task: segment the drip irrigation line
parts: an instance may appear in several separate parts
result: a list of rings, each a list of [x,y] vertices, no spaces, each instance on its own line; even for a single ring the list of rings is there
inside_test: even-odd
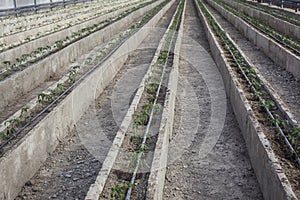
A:
[[[137,28],[130,34],[125,38],[111,51],[97,64],[95,65],[84,74],[76,81],[70,86],[61,94],[46,107],[35,116],[28,122],[22,127],[15,132],[11,137],[4,142],[0,144],[0,149],[1,149],[11,142],[11,141],[19,135],[34,122],[41,116],[50,110],[54,105],[76,86],[80,83],[88,76],[92,73],[106,61],[107,61],[110,56],[117,51],[118,48],[122,45],[133,35],[141,29],[142,28]],[[143,25],[144,25],[150,21],[150,19],[152,19],[153,15],[151,18],[146,19]],[[167,2],[165,1],[161,3],[164,4],[162,3]],[[156,8],[156,7],[152,9],[152,10]],[[157,5],[160,6],[161,4]]]
[[[9,69],[5,68],[4,69],[0,69],[0,75],[2,75],[7,72],[13,72],[7,76],[1,79],[0,77],[0,81],[1,81],[19,71],[23,68],[21,67],[27,68],[30,63],[36,63],[52,54],[56,53],[61,50],[69,46],[82,39],[87,37],[96,32],[102,30],[107,27],[111,25],[123,18],[127,16],[137,10],[153,2],[153,0],[152,1],[146,2],[139,5],[130,9],[126,10],[118,17],[116,16],[111,18],[113,19],[107,23],[106,24],[105,20],[97,24],[102,25],[102,26],[95,29],[90,32],[87,30],[87,32],[82,33],[80,30],[74,33],[78,34],[78,37],[66,42],[61,48],[55,47],[55,44],[52,45],[50,50],[45,53],[39,53],[42,55],[39,57],[35,58],[33,62],[29,61],[26,61],[26,63],[16,66],[18,70],[16,71],[15,72],[13,68]],[[121,18],[119,17],[123,15],[123,17]],[[87,28],[95,27],[91,26]],[[62,42],[65,40],[61,40]]]
[[[230,37],[220,26],[216,21],[215,19],[210,13],[207,9],[202,2],[200,2],[207,13],[213,20],[216,23],[210,25],[214,27],[214,29],[218,28],[216,29],[218,29],[224,33],[224,35],[217,33],[217,34],[225,44],[225,47],[233,58],[239,69],[242,73],[250,87],[253,91],[255,96],[259,97],[259,101],[265,109],[269,117],[275,122],[275,126],[278,130],[283,139],[291,153],[295,155],[297,163],[300,165],[300,157],[299,157],[287,138],[286,137],[278,123],[274,120],[275,118],[266,105],[265,101],[257,92],[253,84],[240,65],[237,58],[235,57],[234,53],[231,49],[226,41],[229,40],[230,43],[241,56],[240,52]],[[248,68],[252,68],[243,56],[242,56]],[[266,90],[269,94],[272,100],[276,101],[277,100],[272,96],[268,90]],[[215,31],[215,32],[219,32],[216,30]]]
[[[223,2],[213,1],[215,2],[219,5],[226,9],[229,12],[240,18],[245,21],[258,30],[264,34],[268,36],[282,45],[286,47],[295,54],[299,56],[300,54],[300,50],[294,47],[289,44],[288,44],[283,41],[282,41],[275,36],[274,36],[270,33],[257,25],[253,22],[250,21],[247,17],[241,16],[227,8],[226,7],[226,6],[231,8],[235,10],[233,7]],[[281,33],[279,33],[272,28],[271,27],[269,28],[276,32],[280,35],[283,36]],[[257,20],[249,16],[244,13],[243,14],[254,20]],[[269,26],[261,23],[262,22],[258,22],[262,24],[261,25],[270,27]],[[222,4],[225,5],[225,6],[222,6]],[[295,42],[298,44],[300,43]]]
[[[274,121],[275,126],[284,140],[284,141],[288,147],[291,153],[296,156],[296,160],[299,165],[300,165],[300,158],[297,154],[293,147],[285,135],[283,131],[279,125],[275,120],[275,118],[267,106],[264,99],[258,94],[256,89],[253,84],[240,65],[236,57],[226,42],[224,42],[227,50],[228,50],[233,58],[239,69],[242,73],[245,78],[251,89],[254,93],[259,99],[259,101],[262,105],[266,111],[271,120]],[[245,59],[248,68],[251,68],[247,62]],[[229,36],[225,32],[227,38],[229,39]],[[221,35],[222,40],[225,41],[225,37],[224,39]],[[237,49],[233,43],[231,42],[232,45]],[[270,96],[272,97],[271,94]]]
[[[144,154],[143,150],[145,147],[145,145],[152,121],[155,107],[157,102],[161,87],[163,79],[164,79],[165,71],[166,67],[168,64],[170,54],[172,46],[173,41],[176,34],[176,29],[173,30],[171,29],[168,30],[173,31],[172,37],[169,46],[165,63],[163,67],[162,76],[161,74],[160,82],[158,88],[156,92],[156,97],[153,103],[151,108],[150,115],[145,132],[144,136],[143,137],[142,143],[140,148],[141,150],[138,155],[136,165],[133,172],[130,182],[130,185],[127,191],[126,195],[125,200],[130,200],[131,195],[133,187],[135,181],[142,155]],[[177,28],[179,24],[179,20],[177,20],[176,27]],[[180,5],[180,3],[178,6],[179,9]],[[182,15],[182,11],[181,9],[181,13]],[[182,16],[178,17],[181,18],[181,17]]]
[[[285,10],[275,8],[267,7],[264,5],[258,4],[247,1],[233,0],[237,3],[242,4],[246,6],[249,6],[250,8],[258,10],[267,14],[271,15],[280,19],[288,22],[298,26],[300,25],[300,20],[297,19],[296,16],[292,16],[292,15],[296,15],[288,11],[283,11]]]

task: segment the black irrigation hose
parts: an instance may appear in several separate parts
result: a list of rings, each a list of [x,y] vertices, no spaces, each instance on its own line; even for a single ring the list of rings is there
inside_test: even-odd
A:
[[[275,125],[279,132],[282,137],[283,137],[284,141],[288,147],[292,154],[296,156],[296,160],[300,166],[300,158],[297,154],[293,147],[285,135],[283,131],[279,125],[275,120],[275,118],[267,106],[264,99],[259,95],[258,96],[257,91],[253,85],[249,78],[244,71],[237,60],[236,56],[234,54],[227,44],[225,42],[226,48],[230,53],[233,58],[239,69],[242,73],[251,89],[254,93],[259,99],[259,101],[263,106],[267,113],[270,118],[274,121]],[[247,67],[250,68],[251,68],[247,62]],[[232,43],[231,44],[234,46]],[[224,39],[223,37],[222,39]]]
[[[223,2],[213,0],[215,2],[220,6],[236,16],[239,17],[244,21],[248,23],[255,28],[261,32],[274,40],[280,44],[286,47],[291,51],[298,56],[300,56],[300,46],[298,50],[298,47],[297,49],[289,44],[288,44],[274,36],[269,32],[261,27],[260,27],[253,22],[252,22],[247,18],[250,18],[254,20],[257,20],[249,16],[244,13],[242,14],[246,16],[241,16],[237,14],[238,13],[232,11],[231,9],[235,10],[236,9],[232,7]],[[276,31],[272,28],[268,26],[270,29],[274,30],[272,31],[279,33],[277,34],[284,36]],[[257,22],[264,26],[267,26],[267,25],[264,24],[260,22]],[[226,6],[222,6],[222,4],[224,5]]]
[[[203,8],[210,17],[213,21],[214,19],[215,26],[212,27],[215,29],[217,29],[216,28],[225,33],[223,35],[219,33],[216,33],[222,40],[224,43],[226,48],[229,52],[233,58],[239,69],[242,73],[250,87],[253,91],[255,95],[259,98],[259,102],[262,103],[262,104],[266,111],[269,117],[274,120],[276,128],[277,128],[281,136],[283,137],[284,141],[288,147],[288,148],[292,154],[296,156],[296,160],[299,165],[300,165],[300,157],[299,157],[287,138],[283,132],[279,125],[274,119],[275,119],[273,115],[270,111],[268,107],[266,106],[265,101],[261,96],[257,94],[257,91],[241,66],[236,57],[234,53],[228,45],[226,41],[229,40],[230,44],[237,50],[240,55],[242,55],[241,54],[238,49],[235,45],[230,38],[230,36],[221,29],[219,24],[216,21],[205,7],[201,1],[202,0],[198,0],[198,2],[202,4]],[[251,68],[249,64],[245,59],[243,60],[247,62],[246,63],[248,68]],[[274,99],[273,99],[272,95],[270,95],[273,100],[276,100]],[[209,21],[211,24],[212,26],[212,23],[213,22]],[[270,92],[268,91],[267,91],[268,93]]]
[[[140,28],[137,28],[129,35],[125,38],[111,51],[97,64],[84,74],[76,81],[61,94],[54,100],[45,108],[41,111],[34,117],[22,127],[8,139],[0,145],[0,149],[1,149],[11,142],[11,141],[19,135],[34,122],[41,116],[50,110],[58,101],[62,99],[64,95],[65,95],[69,92],[76,86],[81,82],[89,75],[93,72],[107,60],[112,54],[116,52],[118,48],[122,45],[134,34],[140,30]],[[156,7],[151,10],[153,10],[169,1],[167,0],[163,2]],[[145,24],[150,21],[150,20],[153,16],[152,17],[144,21],[144,25]]]
[[[64,27],[61,28],[63,29],[58,29],[51,32],[47,32],[47,33],[36,36],[35,37],[35,38],[29,40],[12,46],[6,47],[2,47],[2,49],[0,49],[0,53],[4,52],[11,49],[15,48],[27,43],[41,38],[56,33],[60,31],[65,30],[68,28],[76,26],[94,19],[108,14],[112,13],[121,9],[123,8],[121,7],[116,7],[118,8],[113,8],[109,10],[102,12],[104,11],[97,12],[96,15],[95,15],[91,17],[86,20],[82,21],[72,24],[72,26]],[[22,29],[21,31],[17,31],[12,33],[13,34],[9,33],[8,35],[4,35],[0,36],[0,38],[17,34],[24,32]],[[76,14],[72,13],[72,16],[67,18],[68,19],[74,18],[76,15],[77,14],[81,12],[77,12]],[[96,10],[93,8],[89,10],[84,12],[84,14],[88,13],[88,12]],[[47,26],[54,22],[49,23],[45,24],[45,26]],[[37,26],[33,28],[40,28],[43,26]],[[131,6],[134,4],[130,3],[132,4],[126,4],[127,7],[127,5]],[[28,29],[24,31],[34,30],[32,29]],[[59,21],[61,20],[56,20],[55,23]],[[116,6],[123,5],[121,4],[120,4]],[[102,23],[103,22],[99,22],[98,24]],[[129,10],[124,11],[125,12]],[[1,24],[1,20],[0,22]],[[1,42],[0,44],[1,46]]]
[[[92,31],[87,33],[85,33],[76,38],[71,41],[69,41],[62,46],[61,48],[57,48],[45,53],[40,57],[36,58],[33,62],[27,62],[18,66],[17,70],[9,69],[10,70],[4,69],[0,70],[0,75],[2,75],[7,72],[9,73],[9,74],[2,78],[0,76],[0,81],[4,80],[4,79],[8,78],[15,73],[24,69],[28,67],[30,64],[38,62],[43,59],[50,55],[55,53],[59,51],[64,48],[68,47],[68,46],[73,44],[78,41],[102,29],[103,29],[121,19],[127,16],[133,12],[149,4],[154,2],[156,0],[151,0],[153,1],[146,2],[139,5],[133,8],[127,10],[120,14],[117,18],[115,17],[111,18],[114,19],[108,23],[105,24],[100,27],[99,27]],[[105,21],[101,22],[99,24],[105,23]],[[80,34],[80,29],[78,32],[74,32]],[[94,27],[92,26],[91,26],[89,27]]]
[[[27,62],[18,66],[19,67],[17,71],[4,69],[0,70],[0,75],[1,75],[7,72],[11,72],[11,73],[3,78],[0,78],[0,81],[4,80],[18,71],[20,71],[27,67],[33,63],[36,63],[50,55],[55,53],[63,49],[88,36],[100,30],[105,28],[114,23],[127,16],[133,12],[154,2],[156,0],[151,0],[153,1],[146,2],[141,4],[136,7],[134,7],[125,11],[122,13],[116,18],[117,17],[112,17],[113,20],[101,26],[90,32],[84,33],[86,34],[81,34],[83,32],[80,30],[74,33],[82,35],[76,38],[71,41],[69,41],[60,48],[53,49],[53,51],[51,51],[47,52],[40,57],[36,59],[32,62]],[[105,20],[101,22],[97,24],[100,24],[105,23]],[[93,27],[95,26],[91,26],[88,28]]]
[[[282,11],[284,10],[279,10],[275,8],[276,9],[269,7],[263,6],[259,4],[250,2],[245,0],[244,1],[240,0],[233,0],[238,3],[243,4],[252,8],[266,13],[283,20],[298,26],[300,26],[300,20],[291,16],[290,17],[287,13],[286,15],[282,14]]]
[[[176,29],[172,30],[170,28],[170,31],[173,31],[172,37],[170,42],[167,54],[168,55],[165,61],[165,62],[161,76],[159,85],[157,89],[154,102],[153,102],[151,110],[149,119],[147,125],[145,133],[143,137],[142,144],[140,148],[140,149],[144,149],[146,141],[150,127],[151,126],[154,112],[155,106],[157,102],[160,91],[165,73],[166,66],[168,65],[169,56],[171,51],[172,45],[173,42],[176,34],[176,30],[179,25],[179,21],[181,20],[177,20],[176,25]],[[138,171],[141,158],[143,154],[142,150],[141,152],[139,152],[135,168],[131,178],[129,187],[126,194],[125,200],[130,200],[131,195],[133,187],[136,177]],[[180,15],[178,19],[182,18],[181,17],[182,11],[182,9]],[[178,7],[180,10],[180,6],[181,6],[179,3]],[[181,1],[184,2],[184,0]]]

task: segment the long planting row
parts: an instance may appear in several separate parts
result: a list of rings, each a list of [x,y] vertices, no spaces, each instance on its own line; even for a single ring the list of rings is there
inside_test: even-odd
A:
[[[183,35],[184,24],[187,5],[187,1],[183,0],[180,6],[182,10],[179,23],[179,17],[177,17],[177,21],[176,34],[177,34],[176,41],[174,39],[174,46],[173,59],[172,68],[169,77],[168,83],[166,84],[168,91],[165,100],[159,129],[156,144],[152,162],[149,175],[146,195],[147,199],[163,199],[163,193],[167,168],[168,163],[168,159],[169,147],[170,139],[173,133],[173,128],[175,117],[175,104],[177,93],[178,82],[179,76],[179,68],[180,52],[182,43]],[[179,15],[179,12],[176,13]]]
[[[0,60],[4,61],[0,64],[1,75],[6,71],[16,71],[19,65],[26,65],[26,61],[27,62],[33,63],[38,57],[46,55],[53,52],[56,48],[64,44],[59,45],[59,43],[63,43],[70,44],[79,37],[87,35],[105,26],[113,21],[120,16],[122,16],[138,6],[143,3],[143,1],[137,0],[123,7],[115,9],[111,9],[106,13],[98,17],[83,23],[78,24],[78,25],[62,27],[58,30],[48,31],[34,38],[30,37],[24,40],[20,41],[20,43],[10,45],[8,50],[1,52],[0,50]]]
[[[300,24],[300,20],[297,13],[295,13],[295,14],[288,11],[285,11],[281,9],[273,8],[275,7],[270,7],[266,5],[260,4],[253,2],[249,1],[245,1],[235,0],[236,2],[251,6],[251,7],[269,14],[275,16],[273,17],[279,18],[283,20],[287,21],[291,23],[299,26]]]
[[[75,10],[70,10],[66,9],[63,13],[54,13],[45,19],[41,19],[41,21],[29,19],[27,25],[26,23],[18,26],[15,28],[16,25],[12,24],[11,26],[7,26],[3,27],[4,31],[0,33],[2,33],[1,39],[7,42],[13,39],[9,39],[15,36],[21,36],[23,35],[30,36],[30,33],[34,33],[33,31],[37,32],[35,33],[42,32],[47,30],[49,31],[55,28],[59,30],[60,26],[70,25],[83,22],[98,16],[102,13],[115,7],[120,7],[131,2],[127,1],[118,1],[113,3],[109,2],[103,3],[101,2],[97,4],[88,6],[82,4],[82,7]],[[26,22],[26,19],[19,19]],[[65,22],[64,24],[60,22]],[[34,35],[36,34],[31,34]]]
[[[54,49],[50,48],[51,53],[47,51],[47,47],[41,49],[41,52],[37,51],[34,55],[27,55],[28,57],[36,55],[40,56],[33,60],[34,63],[26,61],[29,64],[23,65],[23,70],[13,67],[10,73],[8,71],[5,73],[13,74],[1,81],[0,82],[0,94],[2,99],[0,107],[1,109],[13,102],[19,96],[27,93],[45,81],[51,79],[51,77],[59,76],[67,70],[67,64],[77,59],[78,56],[84,54],[96,46],[104,42],[109,40],[112,36],[128,26],[143,14],[137,10],[148,5],[156,6],[159,3],[150,4],[154,1],[141,4],[118,16],[110,21],[96,27],[92,27],[89,29],[84,29],[84,33],[80,32],[74,35],[74,38],[70,38],[66,41],[59,41],[54,44]],[[17,73],[13,72],[16,68]],[[43,52],[48,53],[43,55]],[[150,9],[152,8],[146,7]],[[14,87],[10,86],[14,85]]]
[[[173,59],[172,52],[174,52],[174,47],[180,22],[184,4],[185,0],[181,0],[178,6],[174,16],[163,39],[163,48],[160,50],[158,58],[156,62],[152,68],[151,76],[149,76],[147,81],[145,85],[145,89],[146,93],[144,98],[149,100],[139,105],[144,110],[138,111],[134,114],[134,118],[133,122],[134,126],[134,130],[138,130],[140,134],[139,136],[136,132],[135,134],[130,136],[130,143],[136,145],[132,154],[134,157],[132,165],[134,166],[128,189],[126,192],[126,199],[130,199],[133,192],[134,187],[139,187],[136,181],[137,177],[137,173],[141,171],[140,169],[145,155],[148,143],[146,138],[151,137],[150,132],[151,126],[153,126],[153,119],[156,114],[157,106],[160,105],[159,107],[165,107],[162,99],[169,98],[165,95],[167,95],[166,90],[162,89],[163,85],[168,85],[167,82],[169,82],[170,70],[165,68],[169,66],[173,66]],[[144,193],[138,189],[138,193]],[[158,70],[154,68],[160,68]],[[154,143],[157,143],[156,139]],[[162,119],[161,115],[159,118]],[[159,124],[162,125],[163,123]]]
[[[37,96],[37,100],[35,99],[18,111],[9,119],[2,123],[2,127],[0,127],[0,136],[2,139],[1,147],[5,146],[10,141],[24,129],[23,126],[34,121],[32,118],[36,118],[42,110],[54,101],[58,97],[68,89],[68,87],[73,87],[72,85],[75,81],[77,77],[90,69],[96,61],[91,60],[91,58],[87,58],[85,62],[89,66],[85,68],[79,72],[80,67],[82,66],[74,65],[70,68],[68,73],[60,79],[57,83],[53,85],[45,92],[39,93]],[[102,48],[97,58],[97,62],[98,62],[115,47],[131,34],[145,23],[147,19],[151,18],[160,7],[156,8],[158,9],[147,14],[139,21],[132,25],[129,29],[118,35],[118,39],[115,39],[114,42],[110,42],[109,44]]]
[[[224,3],[220,0],[214,0],[215,2],[238,17],[239,17],[256,28],[262,32],[266,35],[277,41],[279,43],[285,47],[289,49],[298,56],[300,56],[300,44],[299,40],[296,40],[289,37],[284,34],[277,31],[273,28],[266,24],[262,22],[261,23],[261,19],[257,19],[250,16],[235,8]]]
[[[300,62],[300,58],[298,50],[294,48],[299,48],[299,42],[287,38],[269,27],[264,25],[251,17],[247,17],[247,19],[253,21],[253,23],[245,21],[242,17],[239,17],[239,14],[234,13],[241,13],[238,11],[227,10],[228,6],[224,5],[224,7],[215,2],[211,0],[206,1],[226,19],[232,24],[247,38],[257,46],[262,49],[265,54],[276,63],[287,70],[293,74],[296,79],[300,79],[300,70],[299,66]],[[245,14],[240,14],[243,16]]]
[[[288,21],[279,17],[279,19],[277,15],[272,15],[272,12],[267,12],[268,10],[259,9],[259,8],[250,5],[250,4],[243,3],[239,0],[233,1],[226,0],[222,0],[220,1],[231,7],[241,12],[246,14],[246,15],[263,23],[268,26],[287,37],[290,38],[294,39],[295,41],[299,41],[300,39],[300,19],[296,19],[294,20],[298,20],[299,24],[292,24]]]
[[[72,28],[80,25],[83,27],[90,25],[96,20],[104,15],[109,13],[129,6],[134,4],[133,3],[137,3],[137,1],[133,1],[132,3],[128,3],[120,4],[111,6],[107,5],[109,8],[103,7],[99,8],[93,12],[88,11],[88,16],[81,16],[82,12],[78,8],[78,16],[67,19],[61,19],[59,18],[57,22],[52,22],[49,24],[41,25],[39,28],[27,29],[25,25],[26,30],[22,31],[0,38],[1,43],[0,44],[0,52],[16,47],[29,42],[33,40],[41,38],[45,36],[51,35],[52,33],[56,33],[60,31],[69,29],[70,33],[79,29],[77,27],[73,31]]]
[[[92,15],[94,11],[98,9],[102,9],[106,6],[112,6],[116,5],[108,2],[98,2],[98,4],[90,5],[82,5],[82,6],[75,9],[65,9],[64,12],[60,11],[54,11],[49,13],[49,15],[43,15],[43,17],[38,17],[37,19],[33,18],[36,16],[33,16],[27,19],[26,17],[17,17],[18,21],[12,20],[6,20],[8,21],[2,23],[0,27],[1,27],[1,37],[13,34],[35,28],[39,28],[43,26],[47,25],[51,23],[55,23],[61,20],[64,20],[78,16],[78,14],[82,14],[84,18],[85,17],[84,15],[89,13],[90,11]]]
[[[143,78],[127,113],[121,125],[123,130],[119,130],[116,136],[111,149],[107,157],[104,162],[103,167],[100,171],[96,181],[91,187],[87,195],[86,199],[144,199],[146,194],[147,188],[148,177],[152,159],[152,152],[156,146],[157,132],[161,127],[159,126],[162,112],[161,107],[164,106],[164,100],[168,95],[166,89],[163,89],[163,84],[168,85],[172,62],[171,50],[176,39],[176,31],[179,24],[184,1],[181,1],[156,51],[153,59],[146,74]],[[121,172],[115,169],[123,170]],[[116,145],[119,148],[115,149]],[[155,119],[155,124],[153,119]]]
[[[20,14],[16,16],[1,17],[0,19],[1,23],[1,27],[12,26],[17,26],[21,25],[25,26],[29,26],[34,24],[34,20],[36,20],[37,24],[41,23],[42,22],[52,21],[52,19],[58,18],[60,14],[66,17],[65,15],[65,11],[71,15],[72,15],[72,12],[76,13],[76,11],[80,10],[84,10],[85,8],[90,9],[94,6],[97,7],[101,5],[114,5],[115,3],[122,2],[117,0],[112,1],[108,2],[109,1],[102,1],[97,0],[90,2],[86,2],[82,4],[75,4],[68,6],[64,8],[55,8],[51,10],[45,10],[41,12],[26,14]]]
[[[83,76],[78,77],[78,67],[74,66],[68,76],[66,82],[72,85],[66,89],[64,84],[59,85],[47,94],[40,94],[37,99],[39,104],[47,107],[37,116],[24,117],[28,114],[27,108],[20,109],[20,112],[23,119],[28,120],[33,127],[27,127],[26,131],[30,132],[18,142],[14,148],[6,152],[4,156],[0,158],[0,169],[5,172],[0,174],[1,180],[0,198],[9,199],[13,199],[23,185],[35,172],[39,168],[41,164],[47,157],[48,153],[52,152],[58,143],[58,140],[66,135],[69,129],[78,121],[93,99],[99,95],[114,76],[126,60],[129,52],[137,48],[141,42],[151,30],[149,27],[153,27],[167,10],[173,2],[165,1],[156,1],[155,3],[140,9],[132,14],[142,17],[139,21],[132,25],[128,30],[128,35],[125,34],[128,39],[121,43],[108,55],[101,62],[90,69]],[[18,161],[19,164],[13,168],[7,167]],[[136,16],[129,15],[128,18],[136,18]],[[146,28],[140,29],[146,23]],[[60,98],[55,98],[56,94]],[[50,129],[49,125],[54,127]],[[56,105],[55,109],[51,108]],[[53,101],[49,101],[51,97]],[[96,87],[89,87],[93,85]],[[33,156],[32,152],[35,152]]]
[[[253,164],[260,182],[265,198],[270,199],[274,199],[275,195],[265,189],[270,186],[282,187],[279,185],[281,184],[285,185],[281,196],[286,196],[282,199],[294,199],[295,195],[294,192],[289,190],[291,182],[294,190],[299,194],[299,188],[296,186],[299,185],[300,147],[300,129],[298,124],[294,124],[286,117],[287,115],[281,107],[280,102],[271,95],[268,89],[260,78],[252,64],[247,59],[227,33],[223,30],[201,1],[202,0],[198,0],[199,6],[216,38],[217,38],[218,44],[222,49],[224,58],[228,64],[229,70],[233,73],[237,83],[242,89],[248,104],[250,104],[250,108],[259,124],[260,128],[266,136],[271,145],[270,147],[266,142],[264,147],[269,152],[275,151],[277,157],[280,161],[280,163],[273,163],[280,166],[282,164],[283,170],[279,173],[286,173],[290,181],[284,180],[284,175],[280,177],[282,182],[283,183],[278,184],[275,180],[270,180],[271,183],[268,187],[265,182],[261,181],[262,173],[266,173],[266,177],[274,173],[274,168],[271,166],[264,166],[272,172],[260,172],[264,169],[255,169],[256,166],[262,166],[254,162],[252,157]],[[241,124],[247,124],[247,119],[243,118]],[[231,101],[236,101],[237,96],[233,96],[234,99]],[[217,63],[223,62],[219,60],[221,58],[214,58],[218,59]],[[222,71],[225,77],[225,71],[222,68]],[[248,146],[249,150],[255,147]],[[282,170],[279,166],[276,170]],[[240,107],[235,109],[235,113],[237,109],[242,109]],[[236,113],[237,115],[241,115],[243,113]],[[250,153],[250,156],[257,156]],[[244,139],[247,141],[249,136]],[[226,83],[228,88],[228,83]],[[270,198],[273,194],[274,196]]]

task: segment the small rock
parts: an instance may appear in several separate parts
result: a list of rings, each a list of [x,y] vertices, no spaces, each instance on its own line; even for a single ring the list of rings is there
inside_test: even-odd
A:
[[[83,164],[85,162],[83,161],[78,161],[77,164]]]
[[[92,175],[90,173],[86,173],[86,177],[90,177]]]
[[[67,178],[71,178],[73,176],[69,174],[66,174],[65,177]]]

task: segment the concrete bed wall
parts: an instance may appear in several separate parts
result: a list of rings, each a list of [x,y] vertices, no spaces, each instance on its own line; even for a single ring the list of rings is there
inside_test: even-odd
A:
[[[70,63],[74,61],[81,55],[86,53],[91,50],[95,47],[110,39],[114,35],[118,33],[121,29],[125,27],[129,27],[132,22],[136,19],[142,16],[146,12],[152,9],[159,4],[161,0],[156,2],[138,10],[134,12],[122,19],[76,42],[68,46],[40,61],[28,67],[22,71],[17,72],[4,80],[0,81],[0,108],[2,108],[13,102],[17,97],[26,93],[30,91],[51,77],[57,74],[60,74],[66,70]]]
[[[119,152],[119,150],[123,142],[126,133],[132,121],[132,118],[139,104],[141,98],[143,94],[145,88],[145,84],[152,73],[152,67],[156,62],[159,56],[161,48],[162,50],[164,38],[159,43],[154,56],[145,75],[140,83],[137,91],[124,118],[116,135],[109,151],[104,161],[101,169],[99,172],[95,182],[91,185],[87,194],[84,200],[91,200],[98,199],[102,192],[105,186],[108,177],[114,164]],[[156,24],[172,5],[175,2],[172,0],[160,11],[152,21],[153,25]]]
[[[10,18],[6,19],[8,20],[3,20],[3,24],[0,24],[0,32],[3,33],[9,33],[11,29],[17,30],[16,29],[16,27],[26,26],[29,27],[33,25],[34,25],[45,22],[45,20],[50,21],[57,18],[57,16],[66,20],[66,24],[70,21],[74,20],[73,16],[69,18],[68,19],[68,15],[72,14],[74,14],[70,12],[78,12],[80,9],[82,13],[83,12],[90,11],[90,6],[88,9],[84,7],[86,6],[84,5],[80,5],[84,8],[76,8],[68,9],[68,13],[63,10],[53,11],[51,12],[49,8],[49,13],[38,14],[32,13],[22,17]],[[81,18],[83,18],[86,16],[90,16],[100,11],[96,9],[91,12],[84,13]],[[100,8],[106,5],[104,4],[108,2],[101,2],[101,4],[98,4],[96,8]],[[39,29],[43,27],[43,26],[39,27],[35,27],[32,29]],[[49,26],[50,30],[56,26]],[[33,20],[28,20],[33,17],[35,19]],[[37,30],[36,33],[38,32]]]
[[[186,5],[186,1],[185,1],[179,30],[178,31],[174,52],[174,55],[172,69],[170,73],[169,78],[168,88],[169,92],[167,92],[164,105],[160,127],[156,144],[152,164],[148,181],[148,186],[146,194],[146,199],[148,200],[152,199],[159,200],[163,198],[163,192],[165,180],[165,176],[168,162],[168,157],[169,143],[171,136],[172,138],[173,125],[175,114],[175,106],[177,90],[179,71],[179,65],[180,51],[182,42],[183,32],[183,26],[185,15]]]
[[[93,100],[99,96],[104,89],[114,77],[127,59],[128,53],[135,50],[152,29],[147,27],[153,27],[162,16],[162,12],[160,12],[145,25],[145,28],[140,30],[126,41],[114,54],[90,75],[86,78],[41,121],[28,133],[11,149],[4,154],[0,159],[0,169],[2,173],[0,173],[0,199],[14,199],[20,191],[22,187],[35,173],[47,158],[50,153],[54,151],[60,140],[64,138],[76,124],[76,123]],[[162,2],[162,0],[157,2],[157,4]],[[166,12],[167,8],[162,11]],[[143,11],[139,11],[141,15]]]
[[[82,29],[88,27],[95,25],[93,24],[98,24],[112,17],[118,16],[119,14],[134,6],[130,6],[128,7],[119,9],[119,10],[109,13],[88,21],[71,27],[70,28],[66,28],[60,31],[55,32],[49,35],[46,35],[40,38],[32,40],[19,46],[5,51],[1,53],[0,54],[0,60],[7,61],[15,61],[15,59],[20,57],[24,54],[29,54],[32,52],[29,52],[35,50],[40,47],[45,47],[48,45],[53,45],[56,41],[63,40],[68,36],[71,37],[72,33],[77,32]],[[14,39],[12,40],[17,40],[14,38],[20,39],[19,35],[13,35]],[[21,38],[26,38],[27,33],[22,33],[24,34]],[[33,31],[36,33],[37,29]]]
[[[247,100],[240,84],[234,74],[231,68],[227,62],[223,51],[219,45],[214,35],[200,10],[199,6],[197,6],[198,12],[201,20],[204,25],[207,37],[212,51],[212,55],[223,78],[227,96],[229,97],[232,106],[237,120],[247,146],[248,151],[252,166],[254,170],[262,192],[265,199],[270,199],[293,200],[297,199],[286,176],[285,175],[272,149],[270,144],[262,130],[254,114],[249,102]]]
[[[258,20],[267,25],[271,27],[277,31],[288,37],[294,38],[296,40],[300,41],[300,27],[291,23],[288,22],[275,17],[262,11],[255,9],[245,5],[244,4],[229,0],[222,0],[224,3],[233,7],[238,10],[243,12],[249,16]]]
[[[292,73],[296,79],[300,79],[300,57],[295,55],[273,40],[266,36],[261,33],[238,17],[228,11],[214,2],[210,0],[205,0],[232,24],[247,38],[254,44],[260,48],[265,54],[277,64],[284,68],[288,71]]]

